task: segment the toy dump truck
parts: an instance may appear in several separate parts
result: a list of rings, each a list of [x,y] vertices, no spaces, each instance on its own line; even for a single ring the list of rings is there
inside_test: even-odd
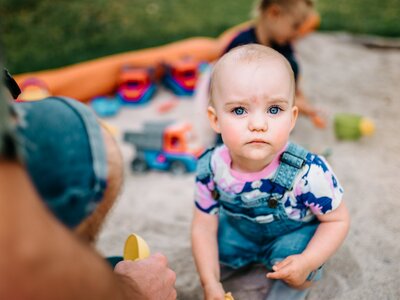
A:
[[[123,103],[128,104],[142,104],[147,103],[151,99],[154,94],[156,90],[155,77],[153,68],[136,67],[130,66],[124,66],[122,69],[118,79],[118,83],[117,96]]]
[[[199,73],[200,63],[189,57],[185,57],[178,60],[169,62],[163,64],[165,72],[163,81],[165,85],[169,88],[178,96],[192,96],[194,93],[197,81],[199,77]]]
[[[124,137],[124,141],[133,145],[136,150],[136,155],[131,164],[131,169],[135,172],[144,172],[149,169],[155,169],[168,171],[174,174],[181,174],[194,171],[196,167],[197,159],[203,151],[202,147],[198,146],[190,123],[186,122],[178,123],[168,121],[164,122],[151,122],[145,123],[141,132],[125,132]]]

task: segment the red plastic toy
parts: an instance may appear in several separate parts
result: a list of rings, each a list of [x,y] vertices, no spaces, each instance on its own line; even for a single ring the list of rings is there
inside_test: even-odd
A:
[[[156,91],[156,86],[154,82],[154,70],[151,68],[125,67],[122,70],[118,80],[118,85],[117,94],[120,100],[125,103],[134,104],[142,104],[148,102]]]

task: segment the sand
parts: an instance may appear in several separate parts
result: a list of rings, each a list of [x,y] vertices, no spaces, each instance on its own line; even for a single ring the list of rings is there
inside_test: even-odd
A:
[[[315,129],[307,119],[300,117],[291,139],[317,152],[328,150],[332,153],[329,160],[345,189],[345,199],[352,216],[351,230],[343,246],[326,264],[324,277],[310,292],[307,299],[400,299],[400,282],[398,278],[400,271],[400,202],[397,198],[400,193],[400,185],[397,177],[400,172],[400,51],[395,49],[386,50],[366,48],[345,34],[327,34],[315,33],[297,43],[296,48],[302,71],[302,85],[304,92],[312,102],[326,112],[329,120],[328,128],[324,130]],[[146,107],[123,109],[119,115],[107,121],[119,129],[118,137],[126,164],[125,185],[119,200],[107,219],[96,246],[104,256],[121,255],[124,242],[129,233],[134,232],[142,236],[149,244],[152,252],[162,252],[168,257],[170,265],[177,273],[178,299],[202,299],[202,293],[190,250],[190,225],[193,206],[193,187],[194,175],[174,176],[166,172],[152,171],[145,174],[133,174],[128,167],[135,151],[121,141],[121,133],[129,129],[139,129],[145,120],[187,120],[194,124],[202,142],[209,143],[212,137],[202,112],[204,105],[201,93],[192,99],[188,98],[180,99],[178,105],[169,112],[161,114],[157,112],[157,106],[175,96],[161,87],[156,98]],[[332,125],[333,115],[343,112],[358,114],[372,118],[376,125],[376,133],[370,137],[365,137],[357,141],[339,141],[335,139]],[[243,291],[235,293],[236,299],[258,299],[254,290],[267,283],[263,279],[263,273],[257,272],[241,279]]]

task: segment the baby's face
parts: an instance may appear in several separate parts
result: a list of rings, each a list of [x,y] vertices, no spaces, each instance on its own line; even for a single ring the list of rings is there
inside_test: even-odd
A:
[[[291,131],[294,126],[297,115],[297,107],[293,107],[294,89],[294,83],[286,65],[280,60],[275,58],[267,63],[251,62],[228,63],[221,68],[216,79],[213,91],[213,107],[209,107],[209,115],[212,127],[221,134],[225,145],[229,148],[234,168],[240,171],[253,172],[258,171],[270,163],[277,153],[286,145]]]
[[[312,10],[305,2],[299,1],[297,5],[294,7],[287,8],[281,7],[279,14],[273,15],[270,14],[268,18],[264,24],[266,27],[266,32],[268,32],[270,40],[276,43],[281,45],[289,43],[295,39],[298,33],[299,28],[304,22],[312,11]]]

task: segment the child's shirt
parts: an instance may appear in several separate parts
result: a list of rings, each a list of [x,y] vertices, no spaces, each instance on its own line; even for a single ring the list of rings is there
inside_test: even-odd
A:
[[[255,43],[256,44],[261,44],[256,36],[255,27],[250,27],[250,28],[239,33],[230,43],[225,50],[224,54],[225,53],[238,46]],[[282,54],[289,62],[293,70],[296,82],[298,77],[299,71],[299,66],[297,61],[292,47],[290,43],[285,44],[281,45],[271,42],[270,47]]]
[[[282,199],[285,210],[290,219],[301,221],[308,221],[312,219],[314,215],[318,215],[325,214],[336,209],[342,201],[343,190],[331,168],[325,160],[320,156],[310,153],[307,156],[306,162],[295,178],[292,191],[286,191]],[[270,193],[273,186],[271,182],[279,166],[279,159],[281,155],[285,150],[287,146],[279,153],[269,165],[259,172],[253,173],[243,173],[236,171],[231,168],[231,159],[229,151],[224,144],[213,150],[210,163],[212,174],[210,181],[202,183],[198,177],[196,177],[195,195],[195,203],[197,208],[206,213],[211,214],[217,214],[219,210],[219,202],[213,199],[212,192],[216,185],[225,192],[231,194],[245,194],[249,197],[256,197],[263,193]]]

